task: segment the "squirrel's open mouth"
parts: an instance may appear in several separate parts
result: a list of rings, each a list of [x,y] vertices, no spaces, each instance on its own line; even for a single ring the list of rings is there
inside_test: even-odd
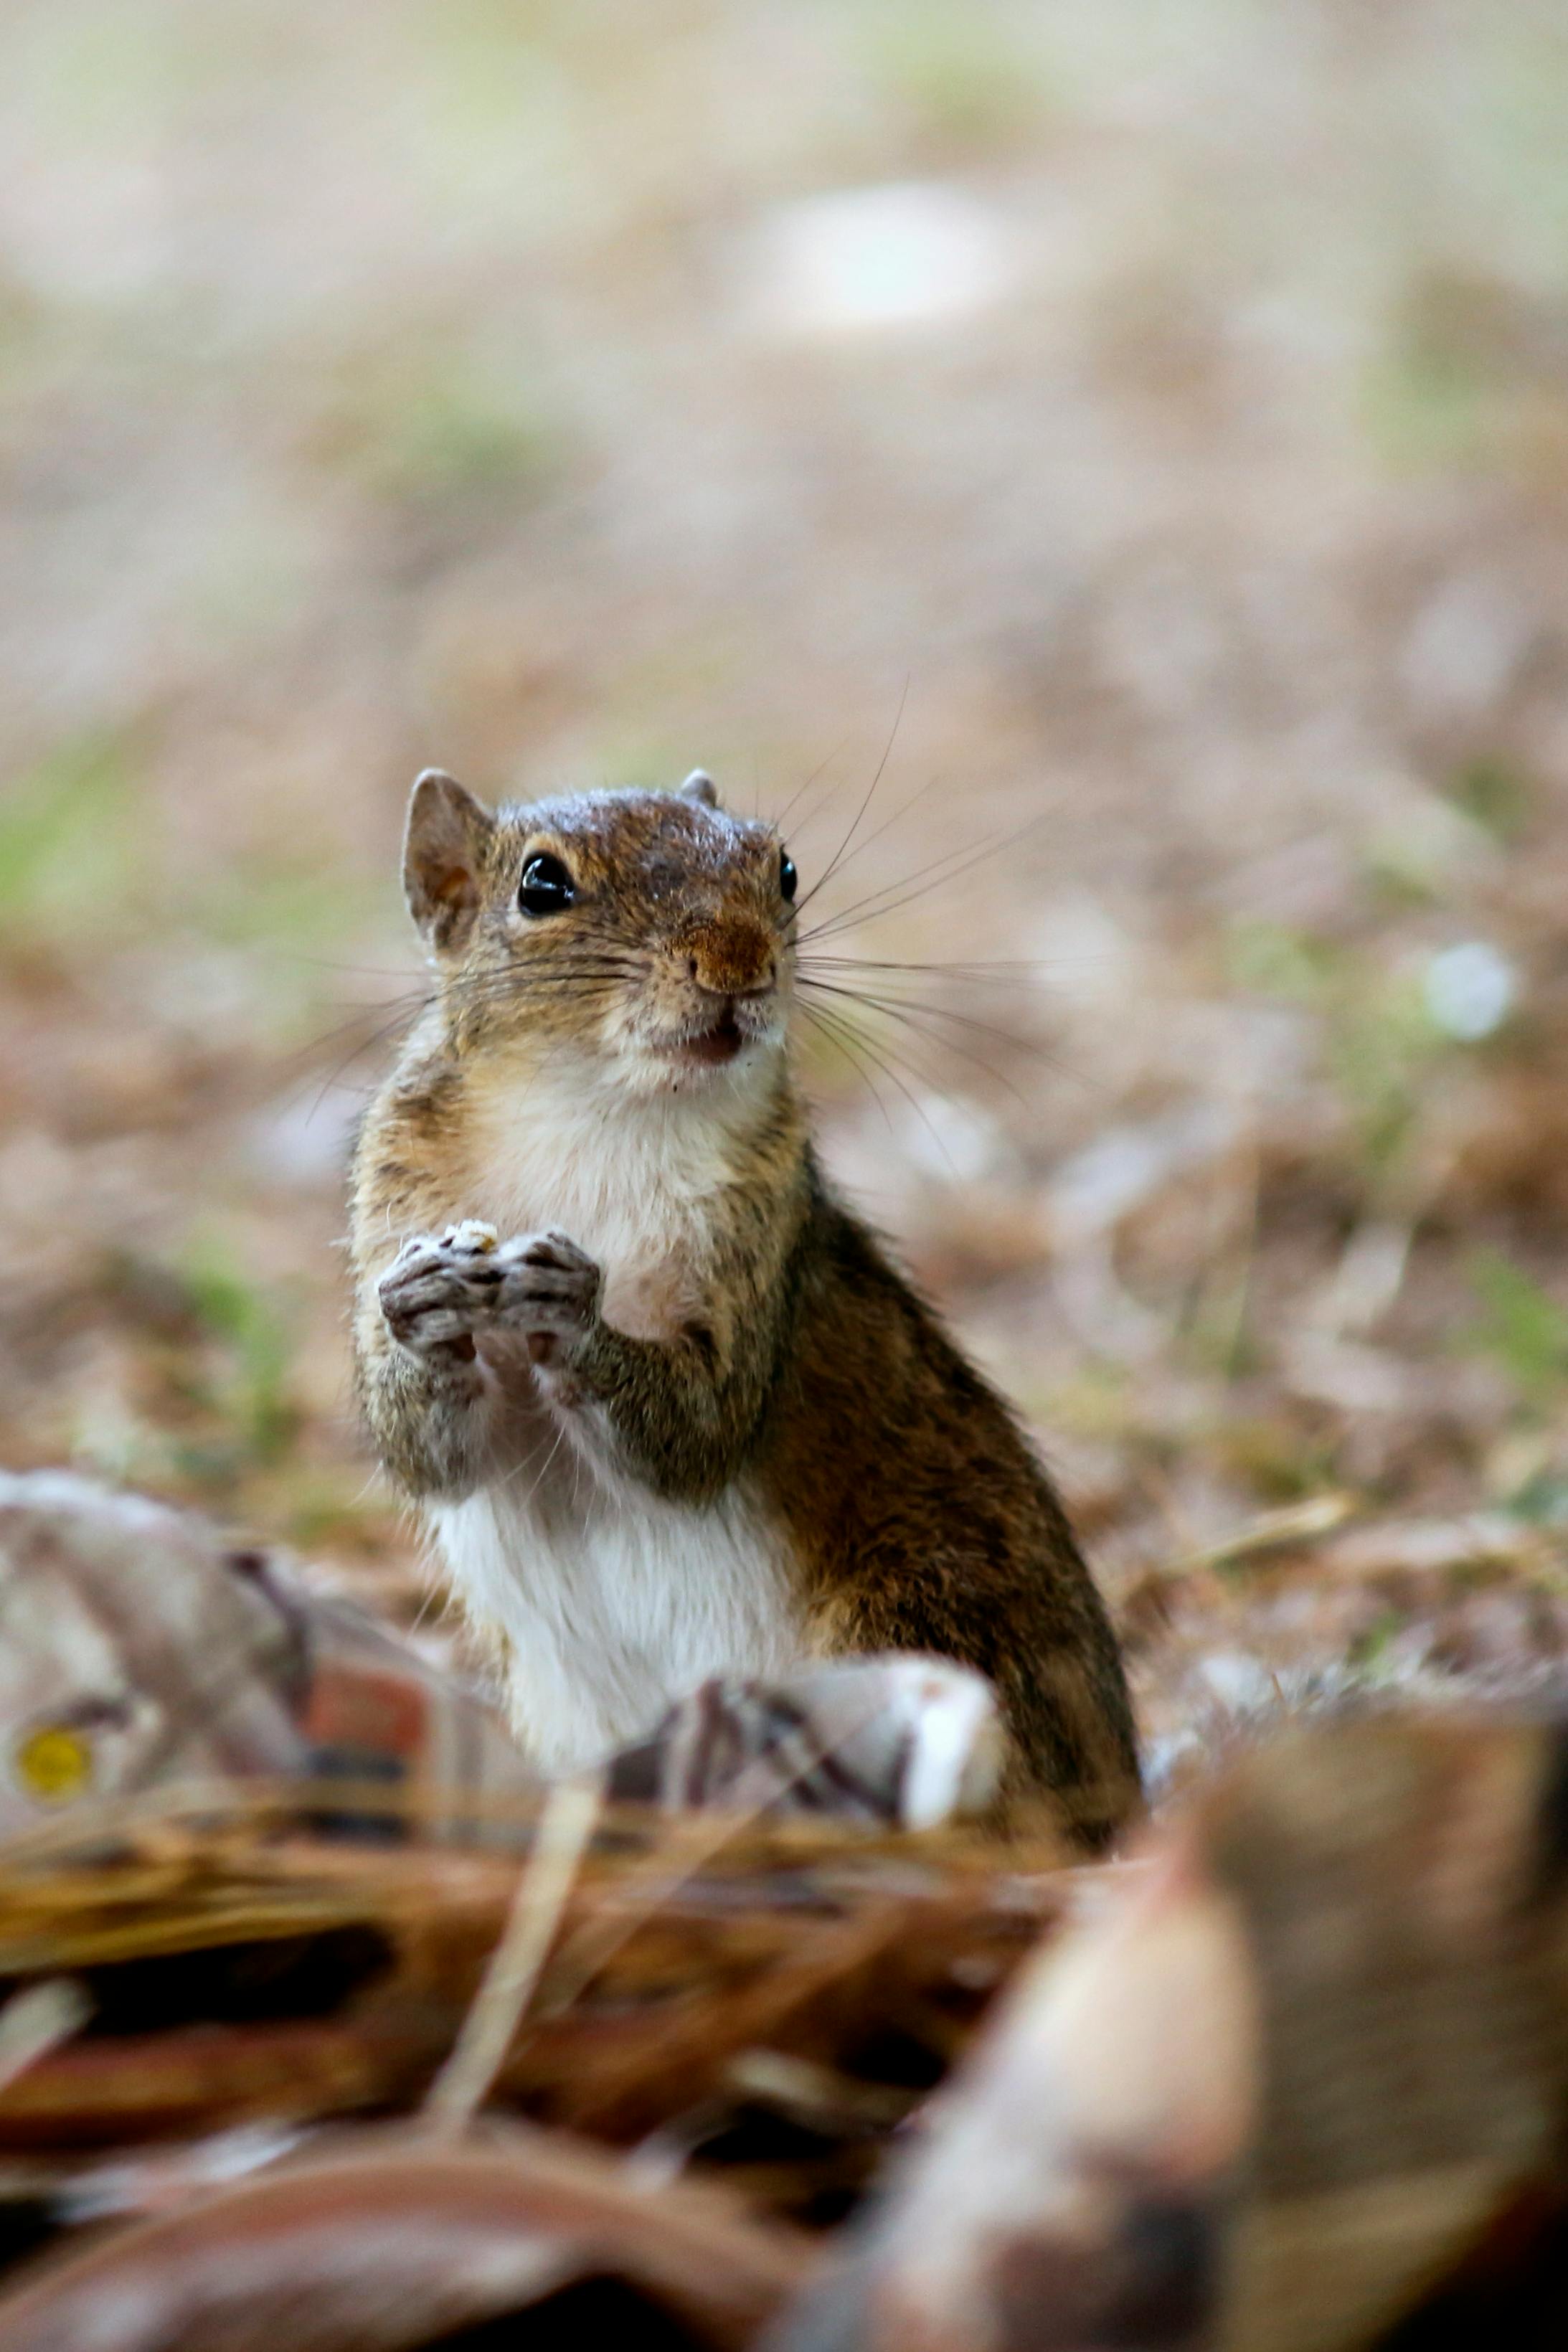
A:
[[[670,1039],[660,1047],[666,1057],[678,1063],[712,1066],[731,1062],[747,1044],[752,1042],[752,1032],[741,1024],[733,1001],[727,1001],[722,1010],[704,1027]]]
[[[680,1059],[705,1064],[721,1064],[731,1060],[748,1040],[738,1021],[733,1004],[727,1003],[721,1017],[709,1027],[680,1041],[674,1050]]]

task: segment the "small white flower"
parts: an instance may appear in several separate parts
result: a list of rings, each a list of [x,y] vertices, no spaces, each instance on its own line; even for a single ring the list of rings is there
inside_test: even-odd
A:
[[[1446,1034],[1466,1042],[1475,1042],[1496,1033],[1513,1006],[1517,991],[1516,975],[1508,959],[1491,942],[1471,940],[1437,951],[1428,963],[1425,978],[1425,1000],[1432,1021]]]

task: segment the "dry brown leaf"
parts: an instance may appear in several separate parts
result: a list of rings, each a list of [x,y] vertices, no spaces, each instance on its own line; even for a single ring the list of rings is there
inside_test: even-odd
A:
[[[619,2317],[659,2313],[683,2342],[708,2352],[739,2352],[811,2266],[809,2242],[754,2222],[718,2192],[681,2187],[649,2195],[593,2150],[514,2127],[456,2147],[405,2126],[363,2134],[158,2218],[116,2230],[80,2252],[44,2262],[0,2306],[0,2339],[15,2352],[397,2352],[590,2281],[616,2281],[627,2292]]]

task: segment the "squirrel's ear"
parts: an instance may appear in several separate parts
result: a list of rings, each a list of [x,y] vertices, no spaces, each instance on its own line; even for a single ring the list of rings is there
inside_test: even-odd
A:
[[[404,885],[409,909],[421,934],[438,950],[460,945],[472,925],[480,902],[482,859],[495,823],[491,815],[465,788],[442,771],[431,769],[419,774],[409,801],[404,847]]]
[[[680,797],[711,808],[718,807],[718,794],[712,780],[703,770],[696,769],[689,775],[679,789]]]

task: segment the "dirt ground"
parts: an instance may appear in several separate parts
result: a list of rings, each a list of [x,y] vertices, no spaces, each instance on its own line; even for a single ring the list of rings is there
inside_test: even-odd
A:
[[[420,974],[395,882],[401,804],[415,770],[437,761],[486,793],[677,779],[700,761],[741,804],[782,812],[805,883],[849,839],[828,898],[866,971],[865,1066],[803,1037],[827,1156],[1038,1428],[1131,1639],[1156,1759],[1178,1764],[1226,1718],[1346,1681],[1539,1681],[1568,1643],[1568,20],[1552,0],[962,5],[955,0],[365,1],[11,0],[0,38],[0,1456],[16,1466],[68,1459],[288,1539],[379,1606],[419,1608],[418,1539],[374,1473],[349,1402],[340,1244],[345,1137]]]

